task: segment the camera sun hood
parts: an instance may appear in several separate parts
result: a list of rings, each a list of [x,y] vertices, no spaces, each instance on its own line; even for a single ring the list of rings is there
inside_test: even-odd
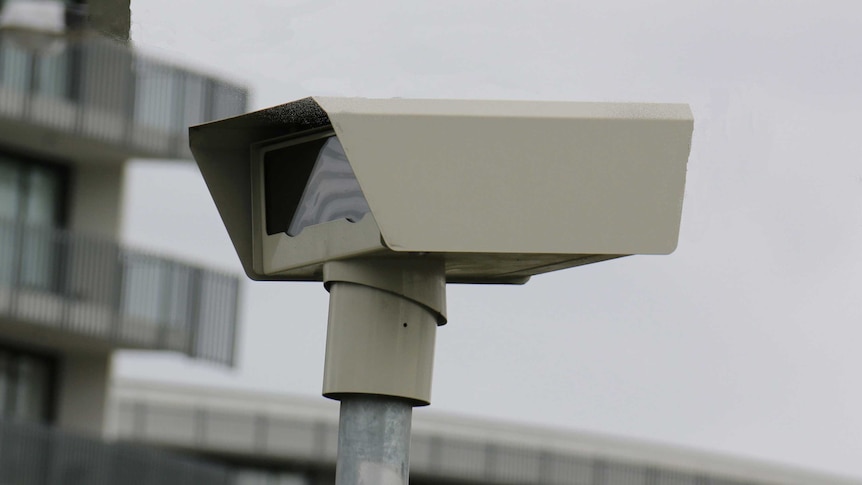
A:
[[[676,249],[686,171],[693,127],[691,111],[685,104],[659,104],[390,99],[311,97],[259,111],[190,128],[190,146],[244,268],[250,279],[322,281],[325,261],[420,256],[444,260],[447,283],[523,283],[532,275],[633,254],[667,254]],[[335,136],[370,212],[355,222],[341,219],[308,226],[294,236],[266,231],[267,201],[288,195],[297,200],[307,181],[292,182],[281,193],[265,180],[265,158],[275,153],[272,147],[296,145]],[[289,157],[278,164],[295,163]]]

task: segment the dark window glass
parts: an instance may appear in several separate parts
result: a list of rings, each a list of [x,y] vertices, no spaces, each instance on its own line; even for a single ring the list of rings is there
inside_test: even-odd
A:
[[[70,73],[69,58],[68,52],[64,51],[59,53],[42,55],[37,58],[36,75],[36,84],[35,88],[38,93],[44,95],[57,98],[68,98],[70,82],[69,77]]]
[[[0,418],[31,422],[49,422],[53,405],[51,401],[54,363],[50,357],[8,349],[0,349]]]
[[[65,195],[65,178],[62,168],[42,163],[30,162],[0,154],[0,283],[10,284],[17,276],[17,281],[27,287],[49,290],[56,289],[59,249],[57,235],[52,229],[61,225],[62,219],[61,205]],[[28,228],[22,233],[15,223],[19,223]]]
[[[21,171],[17,165],[0,158],[0,218],[7,220],[14,220],[18,217],[21,194]]]
[[[6,155],[0,154],[0,218],[32,225],[47,226],[59,226],[62,219],[60,209],[64,193],[64,178],[61,168],[40,163],[33,163]]]
[[[0,39],[0,85],[13,91],[28,92],[32,89],[36,94],[57,98],[70,98],[70,91],[71,62],[69,53],[65,50],[47,49],[43,52],[35,52],[13,41],[5,39]]]
[[[10,387],[12,386],[13,382],[11,378],[12,370],[11,372],[12,365],[11,358],[6,352],[0,351],[0,417],[5,417],[12,412],[7,412],[7,408],[12,408],[7,404],[11,401],[14,401],[10,397],[12,393]]]
[[[29,84],[30,62],[30,56],[21,48],[15,45],[15,43],[0,39],[0,84],[8,89],[16,91],[27,91]]]

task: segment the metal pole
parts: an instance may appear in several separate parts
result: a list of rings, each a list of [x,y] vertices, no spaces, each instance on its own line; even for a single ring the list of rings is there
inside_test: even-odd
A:
[[[413,403],[407,400],[385,396],[357,394],[343,397],[341,401],[336,479],[336,485],[407,485],[409,470],[409,446]]]

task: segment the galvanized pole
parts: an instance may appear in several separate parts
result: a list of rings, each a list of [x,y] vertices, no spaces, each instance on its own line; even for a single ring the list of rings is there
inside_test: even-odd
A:
[[[384,396],[366,395],[359,394],[342,398],[341,402],[336,480],[336,485],[407,485],[409,472],[409,446],[413,403],[406,400]]]

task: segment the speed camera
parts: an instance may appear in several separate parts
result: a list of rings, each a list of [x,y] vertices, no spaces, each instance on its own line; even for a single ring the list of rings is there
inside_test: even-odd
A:
[[[523,283],[532,275],[634,254],[668,254],[676,248],[693,123],[688,105],[512,101],[386,99],[314,97],[190,128],[190,146],[245,270],[251,279],[321,281],[326,262],[359,259],[414,257],[419,255],[442,260],[447,283]]]

